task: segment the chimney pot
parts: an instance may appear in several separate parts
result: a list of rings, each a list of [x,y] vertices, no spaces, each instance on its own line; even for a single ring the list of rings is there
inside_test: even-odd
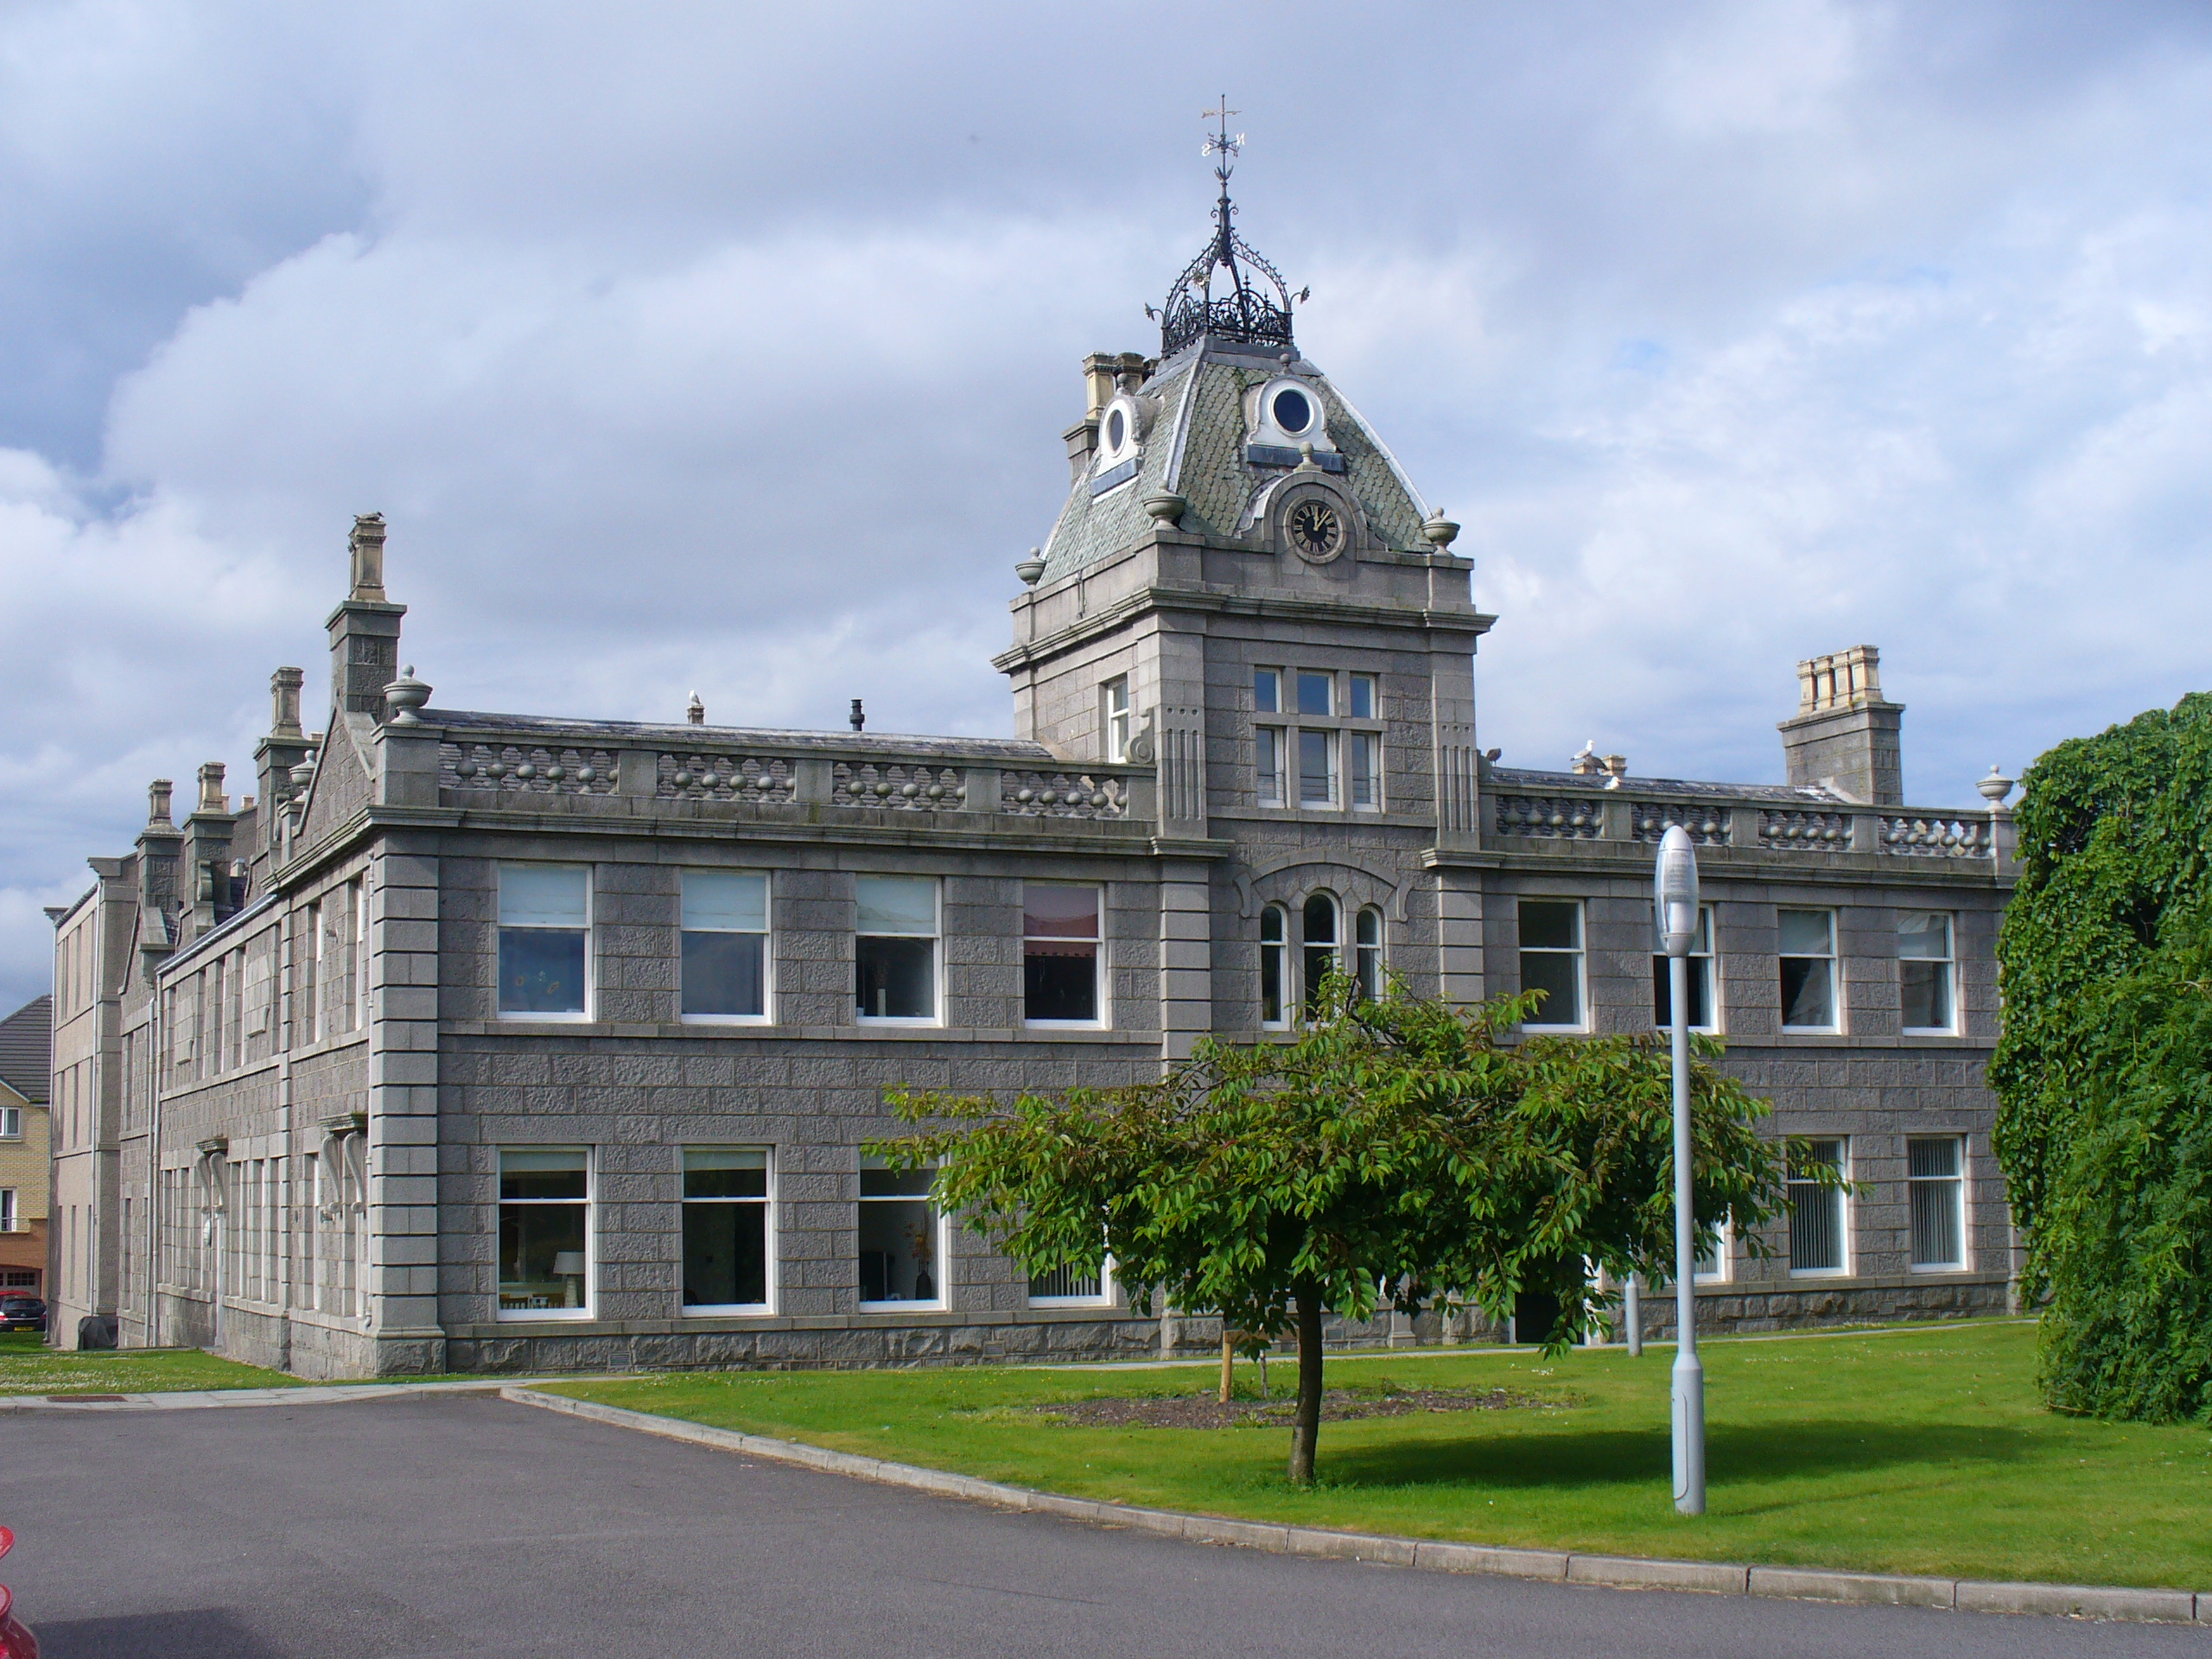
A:
[[[173,823],[172,807],[173,785],[171,780],[162,779],[151,781],[149,790],[149,823],[167,825]]]
[[[864,730],[865,718],[862,698],[855,697],[851,700],[850,707],[849,723],[852,730],[857,733]]]
[[[200,766],[198,774],[200,787],[198,811],[219,814],[228,811],[228,803],[223,789],[226,769],[224,763],[210,762]]]

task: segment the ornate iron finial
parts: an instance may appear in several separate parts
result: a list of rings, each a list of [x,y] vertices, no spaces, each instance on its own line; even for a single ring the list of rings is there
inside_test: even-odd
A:
[[[1217,107],[1201,112],[1216,128],[1202,145],[1202,155],[1215,159],[1214,173],[1219,185],[1213,233],[1205,250],[1182,272],[1160,313],[1147,304],[1145,313],[1162,321],[1162,356],[1171,356],[1208,334],[1230,340],[1292,348],[1291,311],[1294,301],[1306,297],[1304,290],[1294,297],[1277,269],[1251,249],[1234,229],[1235,209],[1227,190],[1236,159],[1245,142],[1243,133],[1230,134],[1226,120],[1239,111],[1228,108],[1224,95]],[[1226,292],[1217,298],[1211,290],[1218,272],[1225,272]],[[1270,296],[1260,279],[1274,290]]]

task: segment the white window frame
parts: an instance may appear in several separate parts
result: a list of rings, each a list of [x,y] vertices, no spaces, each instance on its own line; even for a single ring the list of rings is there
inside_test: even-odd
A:
[[[926,1195],[918,1199],[912,1195],[856,1196],[855,1201],[864,1213],[866,1205],[921,1202],[927,1205],[932,1219],[931,1245],[936,1295],[934,1300],[859,1300],[856,1306],[862,1313],[913,1312],[939,1312],[950,1308],[947,1217]],[[886,1167],[881,1163],[863,1158],[863,1172]],[[859,1230],[856,1224],[855,1265],[857,1277]]]
[[[12,1234],[18,1230],[18,1189],[12,1187],[0,1188],[0,1233]]]
[[[1255,665],[1253,671],[1255,714],[1281,716],[1286,714],[1282,696],[1284,671],[1277,667]]]
[[[596,1273],[597,1205],[596,1159],[594,1147],[569,1144],[556,1146],[503,1145],[495,1148],[495,1206],[502,1214],[509,1205],[523,1207],[569,1207],[579,1202],[572,1199],[509,1199],[497,1195],[497,1183],[504,1173],[503,1162],[505,1153],[545,1153],[582,1154],[585,1180],[582,1305],[575,1308],[535,1308],[511,1310],[499,1306],[499,1278],[500,1268],[496,1254],[503,1243],[504,1224],[495,1224],[493,1299],[495,1319],[499,1322],[588,1321],[597,1318]]]
[[[493,1014],[498,1020],[533,1024],[592,1022],[596,1017],[596,874],[594,865],[568,861],[504,860],[496,862],[493,927]],[[499,922],[499,889],[510,868],[557,868],[581,871],[584,879],[583,969],[582,1009],[575,1011],[510,1011],[500,1007],[500,938],[507,925]],[[518,925],[518,931],[574,931],[568,928],[532,930]]]
[[[1096,931],[1090,942],[1096,946],[1093,957],[1093,996],[1095,1016],[1088,1020],[1058,1020],[1030,1017],[1027,1011],[1026,979],[1028,949],[1032,943],[1077,942],[1058,935],[1030,935],[1027,930],[1027,887],[1033,884],[1024,881],[1024,925],[1022,941],[1025,978],[1023,1021],[1025,1027],[1048,1029],[1104,1029],[1109,1027],[1105,934],[1106,894],[1103,883],[1045,880],[1033,885],[1049,887],[1080,888],[1092,892],[1096,899]]]
[[[1704,1034],[1718,1034],[1724,1029],[1719,956],[1715,941],[1715,920],[1712,906],[1699,906],[1699,930],[1687,955],[1693,974],[1699,961],[1706,964],[1708,1022],[1689,1024],[1688,1030]],[[1656,1015],[1659,990],[1658,976],[1666,974],[1669,959],[1655,940],[1653,960],[1655,966],[1654,1011]],[[1655,1020],[1655,1029],[1663,1031],[1671,1027]]]
[[[1905,1137],[1907,1203],[1907,1255],[1911,1272],[1928,1274],[1958,1273],[1970,1271],[1973,1252],[1967,1225],[1967,1139],[1963,1134],[1911,1135]],[[1918,1259],[1917,1236],[1914,1221],[1916,1202],[1919,1191],[1948,1186],[1957,1244],[1956,1259],[1943,1262],[1923,1262]],[[1956,1173],[1950,1176],[1915,1176],[1911,1172],[1911,1156],[1914,1145],[1925,1142],[1948,1142],[1955,1148],[1957,1160]]]
[[[0,1105],[0,1140],[14,1141],[22,1139],[22,1107],[17,1105]]]
[[[699,866],[684,868],[678,874],[678,982],[677,1001],[679,1022],[690,1024],[762,1026],[774,1024],[776,1010],[775,938],[775,883],[771,871]],[[723,932],[759,937],[762,941],[761,1012],[756,1015],[683,1012],[683,936],[689,932]],[[685,925],[683,883],[693,874],[756,876],[764,883],[763,926],[755,935],[753,930],[729,928],[692,928]]]
[[[769,1317],[777,1312],[779,1295],[779,1246],[777,1185],[778,1161],[772,1147],[756,1145],[687,1145],[678,1148],[679,1225],[677,1244],[679,1253],[677,1298],[680,1315],[686,1318]],[[693,1304],[683,1300],[682,1264],[684,1244],[683,1214],[694,1205],[756,1205],[761,1209],[764,1257],[763,1287],[765,1300],[759,1303]],[[691,1198],[682,1192],[686,1171],[684,1154],[694,1152],[760,1153],[764,1156],[765,1198]]]
[[[1100,1307],[1115,1306],[1116,1300],[1116,1287],[1111,1255],[1103,1258],[1099,1274],[1099,1289],[1094,1294],[1059,1295],[1037,1294],[1032,1289],[1027,1295],[1027,1305],[1033,1308]],[[1033,1287],[1036,1281],[1035,1275],[1026,1275],[1026,1284]]]
[[[1842,1278],[1853,1275],[1854,1250],[1854,1216],[1851,1186],[1830,1190],[1834,1205],[1838,1265],[1831,1268],[1800,1268],[1796,1265],[1794,1239],[1796,1197],[1787,1190],[1801,1185],[1793,1179],[1786,1180],[1785,1188],[1790,1206],[1785,1236],[1790,1253],[1789,1276],[1793,1279]],[[1852,1178],[1853,1138],[1843,1135],[1804,1136],[1811,1144],[1832,1144],[1840,1148],[1834,1167],[1847,1183]]]
[[[1382,810],[1382,737],[1379,732],[1354,729],[1343,734],[1342,747],[1345,770],[1344,798],[1350,809],[1355,812],[1380,813]],[[1359,799],[1363,763],[1365,770],[1365,800]]]
[[[1295,669],[1291,677],[1292,715],[1294,719],[1340,719],[1340,698],[1336,670]],[[1326,709],[1308,711],[1303,705],[1304,682],[1308,680],[1319,681],[1327,687]]]
[[[1841,959],[1838,949],[1838,917],[1834,908],[1813,906],[1777,906],[1776,984],[1779,999],[1782,995],[1782,963],[1791,960],[1827,962],[1831,1004],[1831,1023],[1821,1027],[1787,1024],[1787,1000],[1781,1000],[1778,1008],[1783,1033],[1838,1035],[1844,1031],[1844,989]],[[1810,955],[1801,951],[1784,953],[1780,950],[1780,918],[1783,913],[1820,914],[1827,918],[1827,950],[1824,957]]]
[[[1344,790],[1341,771],[1343,766],[1342,734],[1332,727],[1302,726],[1295,728],[1297,739],[1295,761],[1298,786],[1296,804],[1300,810],[1331,811],[1342,810]],[[1306,739],[1318,737],[1323,744],[1323,766],[1320,774],[1325,791],[1325,799],[1309,799],[1306,793],[1307,773],[1303,760]]]
[[[1290,971],[1291,947],[1287,936],[1287,905],[1274,902],[1262,906],[1260,936],[1260,992],[1258,1002],[1262,1030],[1288,1030],[1296,998]],[[1267,1018],[1266,982],[1269,953],[1274,957],[1277,1017],[1272,1020]],[[1267,936],[1269,920],[1273,918],[1278,936],[1271,941]]]
[[[1693,1281],[1697,1285],[1724,1284],[1732,1281],[1734,1235],[1732,1217],[1725,1217],[1719,1230],[1713,1258],[1698,1257]],[[1702,1264],[1709,1259],[1714,1263],[1709,1269]]]
[[[932,1012],[925,1016],[868,1014],[860,1011],[855,1002],[855,1023],[866,1027],[918,1028],[942,1027],[945,1022],[945,952],[944,947],[944,884],[941,876],[913,876],[894,872],[861,872],[863,875],[928,881],[933,896],[933,920],[929,935],[864,933],[858,928],[856,899],[855,942],[856,976],[858,942],[864,938],[927,938],[931,942]]]
[[[1530,904],[1563,906],[1571,908],[1575,918],[1575,944],[1572,950],[1543,946],[1529,947],[1522,938],[1517,942],[1516,965],[1520,990],[1528,990],[1524,960],[1527,955],[1571,956],[1574,963],[1577,1001],[1576,1016],[1571,1022],[1541,1018],[1522,1023],[1522,1030],[1538,1033],[1583,1033],[1591,1028],[1587,960],[1587,920],[1585,904],[1580,899],[1537,893],[1516,895],[1516,932],[1522,910]]]
[[[1255,783],[1256,804],[1265,808],[1283,809],[1288,806],[1287,772],[1288,755],[1287,728],[1281,726],[1262,725],[1255,727]]]
[[[1382,909],[1371,905],[1360,907],[1356,912],[1353,924],[1354,977],[1370,1000],[1380,1000],[1387,988],[1387,926]]]
[[[1131,715],[1128,677],[1125,674],[1106,681],[1101,688],[1103,758],[1109,762],[1123,762],[1128,760],[1131,730]]]
[[[1907,1035],[1950,1036],[1958,1034],[1961,1027],[1956,958],[1956,920],[1955,912],[1911,910],[1898,912],[1898,949],[1901,1031]],[[1945,1001],[1949,1016],[1947,1024],[1920,1027],[1903,1025],[1903,981],[1907,962],[1935,963],[1941,965]],[[1907,916],[1930,916],[1942,922],[1944,953],[1941,957],[1906,957],[1904,950],[1903,924]]]
[[[1347,919],[1344,904],[1336,893],[1319,888],[1306,894],[1299,906],[1300,922],[1298,961],[1299,969],[1296,1008],[1302,1016],[1311,1015],[1319,982],[1328,970],[1318,976],[1313,973],[1315,951],[1325,949],[1330,966],[1341,972],[1345,964],[1345,932]],[[1319,944],[1307,937],[1307,911],[1317,902],[1327,904],[1332,919],[1332,938]]]
[[[1346,701],[1347,717],[1355,720],[1381,720],[1379,711],[1381,705],[1379,676],[1370,672],[1354,672],[1349,677]],[[1369,711],[1363,715],[1357,711],[1360,689],[1363,686],[1368,690]]]

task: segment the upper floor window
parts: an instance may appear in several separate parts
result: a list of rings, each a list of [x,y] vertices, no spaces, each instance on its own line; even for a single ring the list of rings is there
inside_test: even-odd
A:
[[[1317,1012],[1324,980],[1338,966],[1340,915],[1336,899],[1330,895],[1318,893],[1308,896],[1301,910],[1305,1003],[1308,1014]]]
[[[1826,910],[1783,909],[1777,912],[1780,988],[1784,1030],[1834,1032],[1839,1028],[1834,912]]]
[[[0,1188],[0,1233],[12,1233],[17,1230],[17,1188]]]
[[[1370,720],[1377,718],[1379,702],[1376,677],[1366,674],[1354,674],[1350,677],[1349,715],[1353,719]]]
[[[1583,913],[1580,900],[1522,899],[1518,904],[1521,989],[1543,993],[1542,999],[1524,1029],[1582,1030],[1585,1021]]]
[[[855,957],[856,1014],[861,1020],[931,1024],[938,1019],[938,945],[939,932],[939,883],[932,877],[863,875],[857,878],[858,906]]]
[[[499,1014],[530,1017],[584,1017],[588,1012],[589,984],[590,875],[588,866],[508,863],[499,866]]]
[[[1096,887],[1027,882],[1023,883],[1025,1019],[1032,1024],[1096,1024],[1100,1019],[1101,890]]]
[[[21,1139],[22,1135],[21,1107],[13,1105],[0,1106],[0,1139]]]
[[[1380,809],[1381,753],[1381,736],[1377,733],[1354,731],[1344,734],[1348,762],[1350,804],[1355,810],[1376,810]]]
[[[1300,670],[1296,675],[1297,712],[1302,715],[1332,717],[1335,715],[1335,674],[1325,671]]]
[[[1278,669],[1261,668],[1255,671],[1255,710],[1260,713],[1273,714],[1281,712],[1281,673]]]
[[[1128,760],[1131,732],[1131,720],[1128,679],[1124,675],[1108,682],[1102,689],[1103,717],[1104,735],[1104,759],[1116,762]]]
[[[1261,919],[1260,961],[1262,1022],[1264,1027],[1279,1028],[1287,1026],[1287,915],[1282,906],[1271,904],[1263,908]]]
[[[690,870],[683,874],[681,906],[682,1013],[686,1020],[766,1020],[768,988],[769,877],[755,872]]]
[[[1956,1030],[1954,964],[1953,918],[1948,912],[1904,912],[1898,914],[1897,929],[1903,1028],[1908,1032],[1949,1033]]]
[[[1717,1030],[1712,910],[1708,907],[1700,908],[1697,930],[1687,957],[1688,982],[1687,1023],[1690,1028],[1701,1031]],[[1672,1028],[1670,958],[1656,948],[1652,956],[1655,1025],[1662,1030]]]
[[[1299,731],[1299,800],[1302,806],[1332,807],[1338,804],[1337,759],[1338,734],[1333,730],[1302,728]]]
[[[1255,793],[1259,805],[1281,807],[1285,804],[1285,730],[1278,727],[1258,727],[1255,731]]]

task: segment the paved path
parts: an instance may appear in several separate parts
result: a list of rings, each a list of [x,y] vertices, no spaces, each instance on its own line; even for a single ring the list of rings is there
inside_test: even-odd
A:
[[[337,1405],[270,1405],[257,1410],[19,1414],[0,1422],[0,1516],[21,1539],[4,1571],[48,1658],[326,1659],[538,1656],[1044,1656],[1100,1659],[1175,1655],[1553,1659],[1731,1659],[1734,1656],[1967,1659],[2206,1654],[2204,1630],[1552,1586],[1273,1556],[1012,1514],[693,1447],[489,1398],[450,1394]]]

